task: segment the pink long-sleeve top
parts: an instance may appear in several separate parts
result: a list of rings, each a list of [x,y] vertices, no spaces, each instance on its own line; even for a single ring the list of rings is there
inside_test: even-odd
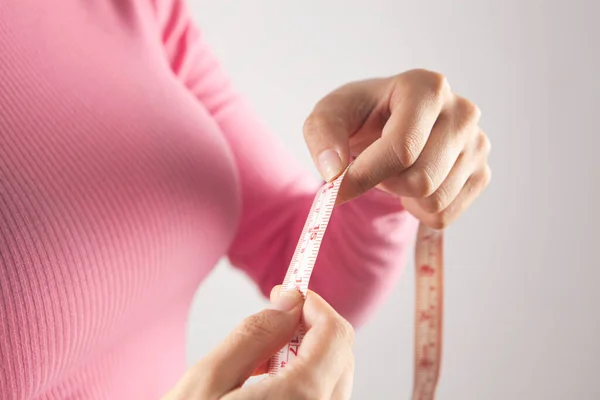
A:
[[[166,392],[185,372],[185,329],[189,306],[195,290],[220,258],[226,255],[234,266],[246,272],[264,293],[281,282],[314,195],[321,182],[295,164],[277,140],[267,132],[233,89],[179,0],[80,1],[1,0],[0,5],[0,399],[156,399]],[[401,207],[398,200],[375,190],[335,210],[310,285],[357,326],[387,297],[401,272],[417,223]]]

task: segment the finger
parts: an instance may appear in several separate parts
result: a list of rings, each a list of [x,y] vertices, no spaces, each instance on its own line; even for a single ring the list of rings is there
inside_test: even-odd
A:
[[[270,293],[270,299],[271,303],[275,303],[277,302],[277,298],[280,294],[281,293],[282,285],[277,285],[272,288],[272,289]],[[260,375],[264,374],[268,372],[269,365],[269,361],[267,359],[267,361],[260,365],[252,374],[253,376]]]
[[[291,400],[311,400],[315,399],[350,400],[353,381],[353,370],[347,369],[337,383],[335,389],[332,393],[318,393],[299,377],[289,375],[283,376],[270,377],[256,384],[236,389],[222,397],[220,400],[278,400],[282,399]]]
[[[306,120],[303,129],[304,138],[315,163],[324,180],[329,181],[338,176],[346,167],[350,158],[349,139],[355,132],[359,130],[376,106],[379,97],[378,93],[383,89],[383,80],[370,80],[342,86],[319,101]]]
[[[262,364],[267,362],[270,357],[285,345],[293,336],[300,321],[302,304],[302,295],[294,290],[277,297],[273,305],[274,309],[264,310],[246,319],[222,342],[206,357],[201,361],[208,371],[214,373],[210,381],[210,392],[212,396],[219,396],[241,385]]]
[[[273,303],[274,303],[279,295],[282,288],[282,285],[277,285],[273,287],[270,293],[270,302]]]
[[[429,214],[435,214],[444,210],[459,194],[472,173],[474,168],[474,162],[467,155],[463,153],[459,157],[452,169],[445,180],[435,192],[425,198],[413,198],[414,202],[425,212]]]
[[[433,194],[447,178],[460,155],[471,140],[476,137],[479,130],[477,125],[480,113],[477,107],[466,100],[459,98],[441,114],[436,122],[425,146],[415,163],[403,173],[385,182],[386,189],[397,195],[405,197],[424,198]]]
[[[259,384],[245,387],[235,390],[222,398],[224,400],[283,399],[300,400],[322,398],[331,398],[331,394],[349,365],[353,366],[351,358],[352,329],[319,295],[309,290],[307,294],[303,309],[303,319],[307,332],[302,343],[297,357],[275,377],[270,377]],[[342,387],[347,391],[347,383]]]
[[[417,93],[405,93],[392,97],[390,106],[391,114],[383,129],[381,138],[363,151],[355,160],[347,172],[339,192],[340,203],[350,200],[372,188],[389,177],[397,175],[412,166],[418,158],[428,139],[431,131],[443,108],[444,103],[447,99],[446,89],[435,82],[431,82],[431,89],[423,90]]]
[[[435,192],[426,198],[417,200],[418,205],[426,212],[432,214],[441,212],[452,203],[459,194],[470,176],[477,167],[486,161],[490,151],[490,144],[485,134],[479,129],[478,134],[465,149],[465,151],[461,154],[445,180]]]
[[[452,203],[441,212],[434,214],[430,214],[424,211],[420,206],[417,199],[403,198],[402,203],[407,210],[424,224],[434,229],[443,229],[459,217],[483,191],[487,186],[491,178],[491,171],[488,165],[486,164],[469,177],[469,178],[459,194]]]
[[[270,377],[256,384],[236,389],[221,397],[220,400],[277,400],[281,399],[296,400],[305,400],[305,398],[298,397],[294,397],[290,390],[286,390],[286,382],[279,377]]]
[[[352,350],[354,339],[354,331],[351,325],[336,312],[323,298],[314,292],[308,291],[302,314],[304,324],[306,331],[303,341],[298,352],[298,357],[290,365],[290,370],[294,373],[296,368],[300,369],[304,380],[310,382],[312,386],[321,389],[320,393],[331,393],[337,382],[352,356]],[[328,376],[332,379],[322,379]]]
[[[354,357],[352,357],[344,372],[341,377],[336,386],[331,397],[332,400],[346,400],[350,399],[353,387],[354,373]]]
[[[252,376],[256,376],[260,375],[265,374],[268,372],[269,364],[269,360],[266,361],[260,365],[253,371]],[[270,293],[270,299],[271,303],[276,303],[278,297],[281,291],[282,287],[282,285],[277,285],[272,288],[272,289]]]

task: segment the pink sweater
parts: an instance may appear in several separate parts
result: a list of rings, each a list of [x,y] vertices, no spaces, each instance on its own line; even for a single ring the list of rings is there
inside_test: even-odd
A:
[[[180,1],[66,0],[60,2],[33,0],[1,0],[0,5],[0,399],[157,399],[181,377],[185,369],[185,332],[188,310],[194,291],[221,257],[227,256],[233,265],[248,274],[264,294],[281,282],[315,191],[321,183],[296,165],[275,138],[267,132],[232,88]],[[335,211],[310,285],[357,326],[388,296],[401,272],[417,225],[395,198],[374,190]]]

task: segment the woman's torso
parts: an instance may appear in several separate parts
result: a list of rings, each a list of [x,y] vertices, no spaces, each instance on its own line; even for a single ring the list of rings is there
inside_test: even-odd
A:
[[[51,398],[156,398],[184,370],[185,323],[189,302],[200,281],[225,252],[234,235],[238,218],[239,200],[235,168],[226,142],[206,109],[185,88],[172,73],[161,45],[161,34],[150,1],[83,1],[43,2],[31,0],[7,0],[0,5],[0,399]]]

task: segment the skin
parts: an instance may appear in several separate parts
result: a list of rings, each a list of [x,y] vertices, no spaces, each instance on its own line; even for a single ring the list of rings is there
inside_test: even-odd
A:
[[[479,125],[481,112],[475,104],[453,92],[444,76],[435,72],[420,69],[408,71],[397,76],[353,82],[336,89],[318,102],[306,121],[303,130],[305,139],[314,161],[324,179],[329,182],[336,177],[351,163],[338,195],[338,204],[348,201],[375,187],[399,197],[405,209],[422,223],[435,229],[443,229],[461,215],[486,188],[491,178],[491,172],[487,162],[491,144]],[[317,294],[310,292],[304,303],[298,294],[279,296],[277,287],[271,297],[274,307],[246,319],[215,349],[195,366],[164,399],[168,400],[207,399],[237,400],[268,399],[312,400],[317,399],[349,399],[352,387],[354,364],[352,352],[352,327]],[[249,376],[266,372],[266,361],[291,338],[301,317],[308,328],[299,356],[283,370],[282,374],[248,387],[240,388]]]
[[[479,126],[480,109],[470,101],[453,93],[445,77],[438,73],[425,70],[412,70],[396,76],[349,83],[335,90],[317,103],[304,125],[304,136],[314,161],[325,180],[330,181],[343,171],[351,158],[355,158],[344,179],[338,196],[339,204],[348,201],[375,187],[400,197],[404,207],[422,223],[435,229],[442,229],[459,217],[489,184],[491,173],[487,160],[491,148],[489,140]]]
[[[165,396],[163,400],[203,399],[210,400],[268,400],[272,399],[309,400],[322,399],[345,400],[350,399],[353,378],[354,362],[352,347],[354,334],[351,325],[344,319],[316,293],[309,291],[305,301],[296,290],[279,295],[279,286],[271,294],[272,308],[260,312],[247,318],[222,342],[209,354],[188,371],[175,388]],[[250,376],[266,373],[268,359],[292,338],[302,319],[307,330],[298,357],[277,376],[268,378],[254,385],[240,387]]]

